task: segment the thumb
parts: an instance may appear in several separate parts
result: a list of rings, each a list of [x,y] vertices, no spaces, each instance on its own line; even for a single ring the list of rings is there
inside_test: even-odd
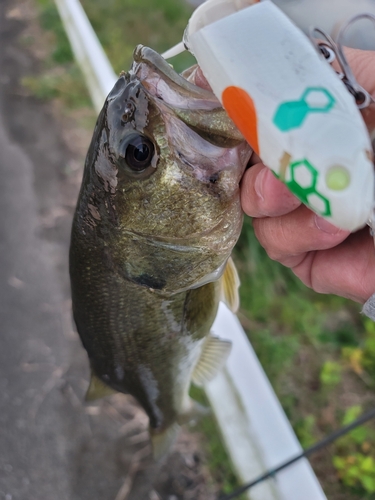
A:
[[[350,66],[358,83],[365,89],[375,98],[375,52],[362,50],[357,49],[345,48],[344,52]]]
[[[344,52],[349,64],[358,83],[375,99],[375,52],[349,48],[345,48]],[[375,103],[371,103],[370,106],[362,110],[362,116],[369,130],[370,135],[372,136],[375,130]]]

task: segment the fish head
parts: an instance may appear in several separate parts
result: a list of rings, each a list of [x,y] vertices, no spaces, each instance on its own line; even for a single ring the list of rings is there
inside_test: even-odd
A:
[[[160,55],[146,47],[138,46],[134,54],[134,62],[130,71],[121,75],[107,99],[98,121],[86,165],[86,190],[90,190],[85,199],[90,201],[91,226],[105,243],[111,262],[127,279],[162,293],[171,294],[200,285],[218,278],[240,233],[242,218],[239,196],[239,182],[251,154],[251,149],[212,93],[195,85],[176,73]]]

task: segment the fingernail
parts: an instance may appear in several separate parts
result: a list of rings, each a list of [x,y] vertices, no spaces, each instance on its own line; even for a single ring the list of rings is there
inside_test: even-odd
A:
[[[256,193],[261,200],[264,200],[264,194],[263,196],[264,190],[264,185],[266,178],[267,173],[267,169],[263,168],[258,174],[255,180],[254,185],[254,189]]]
[[[341,229],[337,227],[332,224],[322,217],[315,215],[315,224],[318,229],[326,233],[334,235],[339,233]]]

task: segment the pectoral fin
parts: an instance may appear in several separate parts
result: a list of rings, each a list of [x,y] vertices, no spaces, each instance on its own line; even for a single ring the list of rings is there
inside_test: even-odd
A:
[[[203,346],[202,352],[197,364],[194,369],[192,377],[192,381],[196,386],[201,386],[213,379],[224,365],[229,355],[231,348],[231,342],[213,336],[209,336]]]
[[[240,284],[240,282],[236,267],[231,257],[230,257],[227,262],[224,272],[221,278],[221,295],[220,299],[224,302],[233,313],[236,313],[239,307],[239,295],[238,291]]]
[[[85,401],[91,401],[115,394],[117,391],[112,389],[103,382],[91,371],[91,377],[89,386],[85,396]]]

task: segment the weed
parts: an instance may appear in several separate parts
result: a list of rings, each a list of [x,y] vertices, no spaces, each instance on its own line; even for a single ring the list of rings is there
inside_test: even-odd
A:
[[[333,457],[333,463],[343,483],[359,492],[370,494],[375,493],[375,463],[374,434],[373,430],[367,426],[362,426],[355,429],[345,436],[340,439],[337,443],[338,454]],[[347,410],[342,420],[342,425],[347,425],[354,421],[362,412],[362,406],[356,405]],[[373,495],[366,498],[375,498]]]
[[[322,369],[320,373],[320,380],[323,385],[331,388],[337,385],[341,382],[341,378],[342,366],[338,363],[334,361],[326,361],[323,365]]]
[[[70,44],[61,21],[59,14],[54,3],[48,0],[37,0],[40,7],[40,20],[42,28],[54,34],[54,45],[51,54],[52,60],[56,63],[60,64],[71,63],[74,59]]]
[[[342,358],[347,362],[349,367],[352,371],[358,375],[362,375],[364,370],[363,365],[364,352],[363,349],[356,347],[342,347]]]
[[[366,334],[363,347],[362,366],[367,372],[370,376],[373,382],[373,386],[375,383],[375,323],[365,317],[364,321],[365,333]]]
[[[57,98],[61,98],[66,109],[70,109],[93,106],[79,68],[74,61],[70,44],[66,35],[57,10],[53,0],[36,0],[38,8],[40,23],[42,27],[48,34],[48,44],[49,48],[48,55],[43,62],[43,74],[31,75],[23,79],[23,85],[34,95],[38,98],[47,100]]]
[[[307,448],[313,445],[317,441],[314,434],[314,430],[316,422],[316,417],[310,414],[297,421],[295,425],[294,424],[294,429],[298,437],[303,448]]]

